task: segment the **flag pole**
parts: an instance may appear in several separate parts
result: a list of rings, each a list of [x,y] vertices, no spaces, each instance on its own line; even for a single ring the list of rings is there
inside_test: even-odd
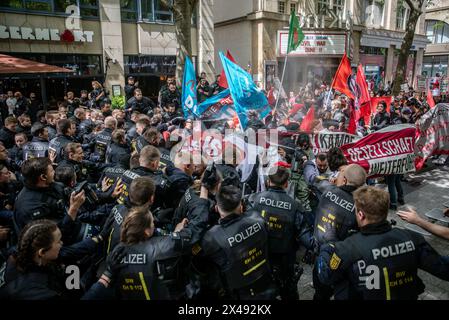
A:
[[[280,88],[279,88],[275,106],[273,115],[274,117],[275,112],[276,112],[279,101],[279,99],[281,95],[283,87],[283,82],[286,69],[286,67],[288,59],[288,53],[287,53],[285,58],[283,70],[281,78]]]

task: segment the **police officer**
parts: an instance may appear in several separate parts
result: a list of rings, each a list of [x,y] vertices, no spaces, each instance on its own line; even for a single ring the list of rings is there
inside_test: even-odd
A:
[[[156,186],[155,196],[155,200],[151,208],[153,210],[160,208],[166,208],[166,204],[170,196],[167,192],[169,189],[169,182],[166,176],[158,169],[160,160],[160,152],[153,146],[146,146],[141,150],[139,157],[139,166],[133,169],[124,172],[122,179],[124,185],[122,193],[118,200],[118,204],[124,204],[126,199],[129,197],[129,190],[131,183],[135,178],[143,176],[150,176],[153,180]]]
[[[23,153],[23,159],[26,160],[30,158],[41,157],[48,157],[48,149],[49,145],[48,138],[48,130],[43,124],[39,123],[34,123],[31,129],[31,132],[33,136],[32,141],[24,145],[22,149]]]
[[[177,226],[174,231],[167,236],[159,236],[155,234],[155,228],[153,216],[147,207],[136,207],[131,209],[123,224],[121,234],[121,242],[107,258],[107,268],[98,281],[83,298],[88,300],[93,299],[103,299],[109,292],[104,288],[112,288],[114,292],[114,298],[128,300],[178,300],[184,298],[186,281],[181,278],[183,267],[182,261],[183,257],[189,254],[191,249],[189,228],[185,228],[186,222],[185,220]]]
[[[374,187],[366,186],[354,191],[354,198],[357,223],[361,230],[342,241],[323,245],[318,259],[319,273],[319,278],[322,283],[335,286],[335,299],[394,300],[415,300],[424,290],[424,284],[418,276],[417,270],[421,269],[441,279],[449,281],[449,260],[445,257],[441,257],[425,240],[422,236],[412,231],[399,228],[393,228],[387,220],[389,205],[389,196],[387,192]]]
[[[57,136],[57,124],[60,118],[60,115],[58,111],[56,110],[52,110],[50,111],[49,111],[45,114],[47,126],[46,126],[48,131],[49,137],[49,141],[50,141]]]
[[[161,145],[164,140],[163,140],[159,131],[156,128],[152,127],[146,130],[141,136],[137,138],[136,143],[136,149],[139,153],[141,149],[147,145],[151,145],[157,148],[161,154],[160,163],[159,169],[162,170],[168,167],[173,167],[174,165],[171,158],[170,151]]]
[[[324,190],[317,209],[314,226],[314,233],[315,251],[319,253],[319,248],[325,243],[344,240],[353,231],[357,229],[357,224],[355,214],[355,207],[352,193],[358,188],[365,184],[366,177],[366,173],[362,167],[355,164],[341,167],[335,186],[333,184]],[[318,300],[325,299],[329,299],[332,294],[331,288],[321,285],[317,276],[318,268],[316,263],[313,272],[313,278],[315,290],[315,294],[314,299]]]
[[[175,83],[172,83],[168,84],[168,90],[164,91],[161,95],[161,101],[160,106],[164,109],[162,110],[168,111],[168,107],[169,105],[173,105],[175,109],[175,110],[179,110],[181,106],[181,94],[177,88]]]
[[[70,119],[75,125],[76,126],[75,139],[78,142],[82,142],[83,138],[82,133],[80,127],[81,123],[86,120],[86,112],[84,108],[77,108],[76,110],[75,108],[74,114]]]
[[[75,171],[76,177],[77,182],[81,182],[87,180],[88,176],[87,168],[83,167],[83,161],[84,153],[81,144],[72,142],[67,144],[65,148],[64,156],[64,160],[59,162],[58,167],[62,167],[66,166],[73,167]]]
[[[129,200],[124,204],[117,204],[112,210],[108,219],[113,219],[112,228],[109,237],[107,253],[112,252],[112,251],[120,241],[120,233],[122,224],[128,214],[129,210],[133,207],[137,207],[141,206],[150,207],[154,200],[155,186],[150,177],[138,177],[132,181],[129,194]]]
[[[134,92],[138,87],[138,81],[135,81],[135,79],[133,76],[129,76],[127,80],[127,83],[124,88],[125,92],[126,101],[128,101],[130,99],[134,96]]]
[[[106,163],[109,164],[115,165],[119,162],[120,158],[131,153],[131,151],[126,141],[126,135],[125,130],[121,129],[117,129],[112,132],[111,143],[108,147],[106,151]]]
[[[105,128],[100,132],[96,135],[91,143],[94,147],[94,154],[99,157],[99,162],[105,163],[106,157],[106,153],[107,149],[111,143],[112,137],[112,133],[116,128],[117,124],[117,120],[112,116],[106,118],[104,122]]]
[[[62,184],[54,182],[54,170],[48,158],[33,158],[23,162],[22,171],[25,185],[17,197],[13,218],[16,231],[19,232],[29,221],[40,219],[50,219],[58,221],[63,235],[71,239],[74,226],[73,222],[76,218],[77,213],[84,201],[84,190],[77,195],[73,194],[70,197],[70,206],[66,212],[65,196]]]
[[[143,96],[141,90],[137,88],[137,89],[134,90],[134,97],[133,97],[127,101],[127,107],[126,111],[129,112],[127,113],[137,111],[141,113],[146,114],[150,111],[154,109],[155,105],[153,101],[152,100],[148,98]]]
[[[70,120],[66,119],[62,119],[58,121],[57,126],[58,130],[58,134],[55,138],[50,141],[49,146],[49,154],[50,158],[54,158],[56,163],[60,162],[64,157],[64,150],[68,143],[75,142],[73,137],[74,137],[76,130],[75,124]]]
[[[211,267],[205,267],[206,272],[210,274],[215,270],[219,273],[218,282],[211,282],[221,298],[226,298],[247,300],[252,299],[273,299],[276,295],[276,290],[272,280],[268,257],[268,234],[265,223],[262,219],[249,215],[244,214],[242,210],[242,193],[240,189],[232,185],[220,186],[216,195],[217,205],[221,218],[218,225],[214,226],[206,232],[203,238],[193,252],[212,263]],[[198,204],[197,209],[208,213],[207,201]],[[205,186],[201,188],[201,198],[207,200],[208,192]],[[202,181],[206,179],[208,169]]]
[[[297,283],[299,279],[295,273],[296,253],[301,235],[306,229],[303,216],[304,210],[301,205],[288,195],[285,190],[288,185],[288,181],[290,174],[288,164],[280,162],[270,169],[273,171],[268,177],[268,190],[260,193],[255,194],[253,200],[253,210],[266,221],[268,228],[268,244],[270,261],[276,281],[280,290],[280,295],[283,300],[297,300],[298,296]]]

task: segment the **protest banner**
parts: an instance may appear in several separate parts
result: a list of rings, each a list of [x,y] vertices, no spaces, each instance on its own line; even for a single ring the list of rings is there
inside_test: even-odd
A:
[[[427,158],[433,155],[438,155],[449,154],[449,104],[440,103],[421,117],[421,118],[417,123],[417,133],[418,137],[415,144],[416,162],[416,169],[421,169]]]
[[[313,151],[315,155],[319,153],[326,153],[330,149],[334,147],[340,147],[346,144],[352,143],[358,140],[359,138],[358,136],[349,134],[345,132],[321,132],[310,135],[310,140],[312,145]]]
[[[440,87],[440,91],[441,95],[445,95],[449,94],[449,78],[447,77],[445,77],[441,79]]]
[[[370,134],[354,143],[347,144],[341,147],[349,163],[356,163],[363,167],[367,172],[369,176],[379,175],[400,174],[416,171],[414,163],[415,157],[414,151],[416,130],[412,125],[403,124],[388,127],[376,132]]]
[[[417,79],[417,91],[420,92],[426,92],[427,86],[427,78],[423,76],[418,76]]]
[[[198,118],[201,120],[216,120],[231,119],[235,116],[235,112],[232,99],[228,88],[218,94],[209,98],[200,104],[197,109]]]

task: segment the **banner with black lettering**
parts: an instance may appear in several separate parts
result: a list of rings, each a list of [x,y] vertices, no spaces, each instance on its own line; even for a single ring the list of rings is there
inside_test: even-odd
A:
[[[407,124],[402,124],[388,127],[376,132],[370,134],[354,143],[347,144],[341,147],[341,149],[350,163],[355,163],[361,165],[367,172],[369,176],[395,174],[401,174],[415,171],[415,163],[414,165],[415,156],[414,152],[415,144],[416,130],[414,126]]]
[[[416,162],[416,168],[421,169],[427,158],[433,155],[438,155],[449,154],[449,104],[440,103],[421,117],[421,118],[417,123],[417,131],[418,137],[415,144]]]
[[[330,149],[334,147],[340,147],[346,144],[352,143],[360,139],[358,136],[349,134],[345,132],[321,132],[310,135],[310,139],[313,149],[314,154],[316,155],[319,153],[326,153]]]

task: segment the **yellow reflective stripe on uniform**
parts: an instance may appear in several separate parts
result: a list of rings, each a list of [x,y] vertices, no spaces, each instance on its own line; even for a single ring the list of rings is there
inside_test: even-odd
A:
[[[255,270],[266,262],[266,259],[263,260],[259,263],[250,269],[243,273],[243,276],[246,276]]]
[[[326,232],[325,228],[320,225],[317,225],[318,229],[319,229],[323,232]]]
[[[385,280],[386,294],[386,300],[391,300],[390,287],[389,283],[389,279],[388,272],[386,267],[384,267],[383,270]]]
[[[141,281],[142,286],[145,294],[146,300],[151,300],[146,284],[146,283],[144,279],[143,272],[139,272],[139,277]]]
[[[108,242],[107,253],[108,254],[110,253],[110,249],[112,240],[112,236],[114,231],[114,229],[113,227],[110,233]]]
[[[266,211],[264,210],[262,210],[261,215],[263,217],[265,217],[266,213]]]

